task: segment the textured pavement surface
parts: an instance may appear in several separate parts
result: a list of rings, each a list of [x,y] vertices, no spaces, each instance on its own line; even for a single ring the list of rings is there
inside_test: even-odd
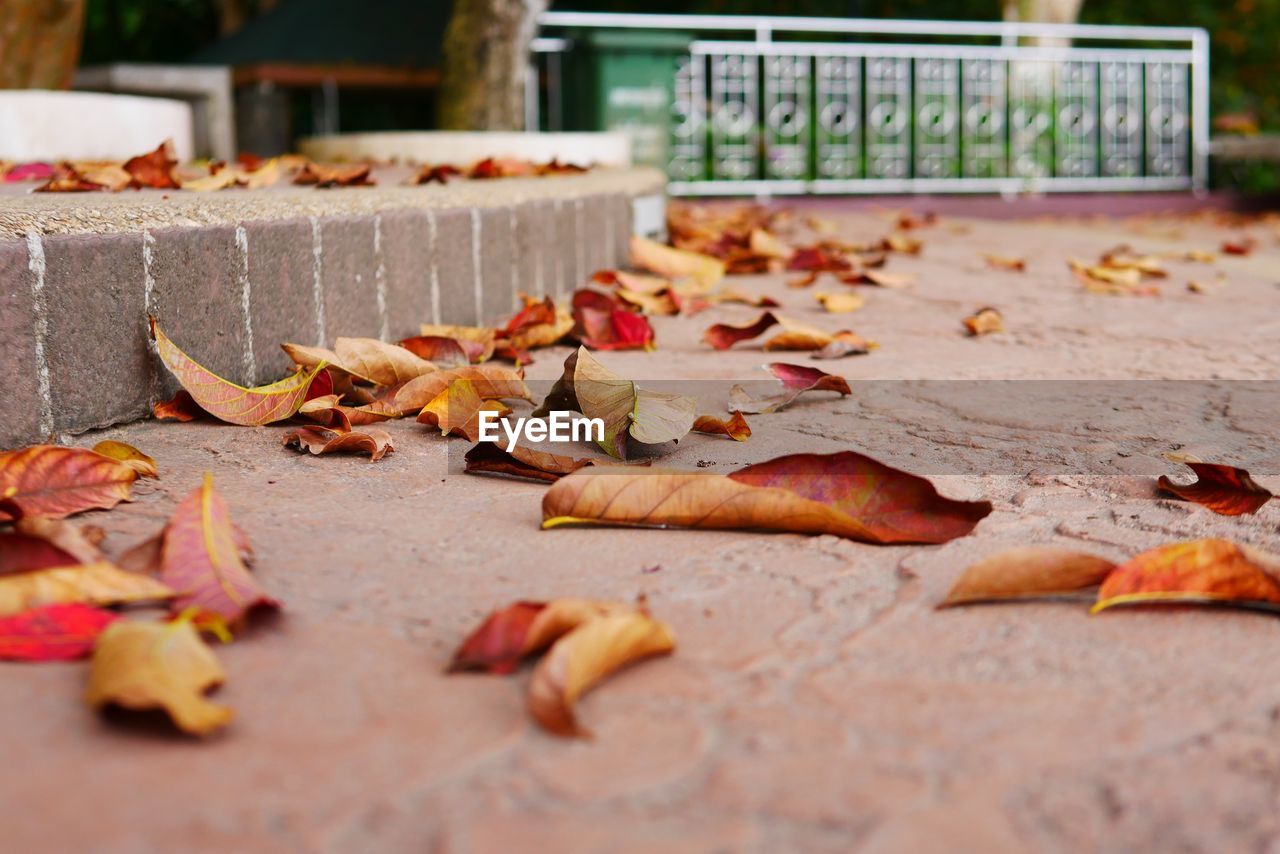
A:
[[[1211,609],[1118,610],[1090,618],[1084,603],[1015,604],[937,612],[933,608],[965,566],[1002,548],[1033,543],[1070,545],[1116,559],[1172,540],[1215,535],[1280,551],[1280,505],[1237,520],[1157,496],[1151,472],[1177,470],[1157,460],[1161,450],[1195,449],[1171,424],[1211,421],[1256,449],[1275,448],[1276,419],[1238,416],[1231,381],[1273,379],[1280,368],[1280,254],[1268,227],[1245,228],[1262,242],[1254,255],[1206,264],[1172,261],[1159,298],[1086,295],[1063,264],[1127,240],[1144,253],[1212,249],[1238,229],[1173,222],[981,222],[949,218],[924,231],[921,257],[892,256],[889,269],[917,274],[907,290],[863,289],[867,305],[854,315],[822,316],[810,292],[785,287],[782,276],[740,277],[732,285],[780,298],[784,313],[832,330],[849,326],[881,344],[871,355],[817,364],[855,380],[1187,380],[1182,401],[1162,407],[1137,385],[1124,437],[1033,404],[1023,412],[886,382],[842,401],[820,394],[780,414],[753,416],[749,443],[693,434],[667,460],[718,472],[792,451],[857,449],[928,475],[951,497],[991,499],[996,509],[970,536],[939,547],[876,547],[825,537],[747,533],[538,528],[542,485],[456,474],[464,445],[409,421],[390,425],[398,448],[384,460],[305,456],[279,447],[284,429],[142,423],[80,438],[124,438],[157,458],[162,479],[138,487],[135,503],[79,518],[106,528],[112,555],[151,534],[208,469],[257,550],[256,574],[285,610],[218,651],[230,678],[217,697],[238,711],[228,731],[199,742],[160,727],[98,717],[80,703],[86,665],[0,665],[1,810],[8,850],[93,851],[615,851],[1270,850],[1280,842],[1280,625],[1272,615]],[[452,649],[488,610],[517,598],[588,597],[630,600],[640,593],[678,635],[677,653],[621,673],[583,700],[579,714],[595,740],[571,742],[541,734],[522,709],[527,670],[509,678],[442,674]],[[725,305],[692,318],[657,319],[658,351],[601,356],[618,373],[654,383],[696,379],[704,392],[756,377],[768,356],[751,343],[721,354],[697,344],[707,324],[750,320],[755,309]],[[959,319],[986,304],[1002,309],[1009,332],[974,340],[962,335]],[[871,238],[888,230],[887,220],[864,212],[843,222],[843,234]],[[981,251],[1027,255],[1026,274],[986,270]],[[568,349],[540,351],[530,377],[554,378]],[[1220,270],[1227,285],[1207,296],[1185,291],[1187,279],[1212,280]],[[1255,468],[1260,483],[1280,490],[1279,469]]]

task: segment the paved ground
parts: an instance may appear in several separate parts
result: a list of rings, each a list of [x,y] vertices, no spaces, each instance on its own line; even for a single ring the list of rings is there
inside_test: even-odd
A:
[[[258,576],[286,611],[219,652],[231,677],[219,696],[239,714],[229,731],[203,743],[99,719],[80,704],[84,665],[2,666],[0,730],[7,733],[0,791],[7,849],[117,852],[185,850],[300,851],[594,851],[1261,850],[1280,844],[1280,622],[1260,614],[1203,610],[1115,611],[1091,618],[1082,604],[1031,604],[935,612],[932,608],[966,565],[1001,548],[1028,543],[1071,544],[1117,558],[1170,540],[1214,534],[1280,550],[1277,505],[1234,520],[1156,497],[1148,472],[1158,451],[1193,445],[1172,424],[1214,424],[1265,458],[1278,424],[1244,404],[1241,381],[1276,377],[1280,269],[1273,234],[1258,226],[1259,252],[1211,265],[1172,261],[1161,298],[1085,295],[1062,264],[1127,240],[1143,251],[1213,250],[1230,231],[1202,224],[945,221],[924,232],[924,255],[892,258],[891,269],[918,274],[910,290],[865,289],[867,307],[840,319],[818,315],[810,293],[786,289],[780,277],[746,277],[733,284],[780,297],[788,313],[832,329],[848,325],[882,344],[872,355],[823,364],[856,380],[1181,378],[1182,399],[1140,399],[1120,428],[1072,418],[1032,397],[1022,409],[931,387],[878,384],[842,403],[823,398],[751,422],[757,434],[746,445],[695,435],[670,460],[719,471],[793,450],[857,448],[930,474],[950,496],[991,499],[997,508],[971,536],[940,547],[873,547],[820,536],[537,528],[542,486],[451,473],[462,450],[411,422],[391,425],[399,447],[383,461],[307,457],[279,448],[280,429],[146,423],[102,433],[134,442],[160,460],[163,478],[127,507],[82,517],[107,529],[112,552],[151,533],[208,468],[258,550]],[[594,742],[564,742],[535,730],[521,707],[524,679],[442,675],[450,651],[488,609],[516,598],[571,596],[629,599],[642,592],[679,637],[677,654],[621,674],[581,704]],[[654,379],[750,379],[766,358],[755,348],[714,354],[696,343],[709,322],[750,319],[753,309],[726,306],[691,319],[658,320],[659,351],[603,356],[619,373]],[[962,336],[959,319],[983,304],[1002,308],[1009,332],[977,340]],[[980,251],[1027,254],[1027,274],[987,271]],[[1186,292],[1185,283],[1224,271],[1228,285],[1210,296]],[[846,234],[883,233],[886,221],[862,213],[845,222]],[[554,377],[565,351],[544,352],[531,375]],[[1278,489],[1280,468],[1262,468],[1260,482]]]

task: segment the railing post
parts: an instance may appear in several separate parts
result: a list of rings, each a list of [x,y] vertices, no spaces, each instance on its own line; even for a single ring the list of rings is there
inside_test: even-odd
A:
[[[1207,31],[1199,30],[1193,35],[1192,88],[1192,189],[1198,195],[1204,195],[1208,188],[1209,142],[1210,133],[1209,120],[1209,44]]]

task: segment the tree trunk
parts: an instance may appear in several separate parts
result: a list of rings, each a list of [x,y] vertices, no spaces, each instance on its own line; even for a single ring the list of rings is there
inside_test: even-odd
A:
[[[70,87],[79,58],[83,33],[85,0],[3,0],[0,4],[0,88],[66,89]]]
[[[524,103],[530,44],[535,32],[537,15],[546,9],[548,0],[454,0],[453,12],[444,36],[443,53],[443,76],[439,93],[438,124],[445,130],[519,130],[524,128]]]

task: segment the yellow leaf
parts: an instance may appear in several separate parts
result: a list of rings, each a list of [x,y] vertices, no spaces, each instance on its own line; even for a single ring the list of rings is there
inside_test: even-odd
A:
[[[132,710],[163,709],[179,729],[194,735],[205,735],[229,723],[235,714],[232,709],[209,702],[204,694],[225,682],[225,673],[211,649],[206,645],[189,619],[180,618],[172,623],[119,620],[108,627],[97,640],[92,659],[86,701],[93,709],[113,705]]]
[[[10,616],[32,608],[50,604],[77,603],[100,605],[110,605],[134,602],[166,600],[176,595],[173,589],[150,576],[125,572],[109,562],[98,561],[92,563],[54,567],[0,575],[0,616]]]
[[[846,313],[855,311],[863,307],[865,300],[861,295],[854,293],[814,293],[815,298],[828,313]]]
[[[94,446],[93,451],[104,456],[117,460],[123,463],[142,477],[158,477],[158,471],[155,460],[129,444],[112,440],[104,440]]]
[[[689,277],[708,287],[716,284],[724,277],[726,269],[725,262],[711,256],[696,252],[674,248],[637,236],[632,236],[630,245],[632,262],[637,266],[668,278],[680,278]]]

